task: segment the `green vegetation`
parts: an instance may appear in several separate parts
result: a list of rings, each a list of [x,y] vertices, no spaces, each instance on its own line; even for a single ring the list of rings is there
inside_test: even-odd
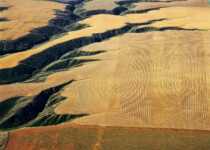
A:
[[[3,133],[0,132],[0,150],[3,150],[5,147],[8,141],[8,133],[5,132]]]
[[[121,6],[116,8],[112,10],[94,10],[90,11],[86,10],[83,9],[84,3],[88,2],[90,0],[73,0],[75,1],[69,0],[49,0],[52,1],[68,4],[66,7],[65,11],[55,10],[56,18],[54,18],[49,21],[49,25],[31,30],[29,34],[17,39],[18,40],[8,40],[0,41],[0,55],[2,55],[14,53],[23,51],[28,50],[36,46],[44,43],[47,41],[51,40],[55,36],[59,36],[69,31],[73,31],[82,29],[88,26],[84,25],[78,24],[76,24],[77,21],[85,19],[93,15],[102,14],[112,14],[119,15],[123,12],[127,10],[128,9]],[[8,8],[4,7],[0,7],[0,11],[6,10]],[[2,17],[0,21],[6,21]],[[128,2],[133,4],[133,1]]]
[[[74,81],[71,81],[64,84],[43,91],[39,94],[35,96],[27,97],[20,97],[14,98],[4,101],[0,104],[0,130],[2,130],[6,131],[24,127],[41,126],[46,126],[59,124],[64,122],[69,121],[82,116],[86,115],[87,114],[81,115],[61,115],[55,114],[53,110],[58,104],[64,100],[66,99],[60,95],[60,93],[64,87]]]
[[[156,21],[160,21],[164,19],[160,19],[158,20],[152,20],[144,23],[136,24],[128,24],[121,28],[108,31],[98,34],[94,34],[89,37],[83,37],[75,39],[62,43],[58,44],[47,49],[22,61],[19,65],[13,68],[3,69],[0,70],[0,84],[5,84],[21,82],[37,82],[44,81],[47,76],[55,72],[51,71],[58,71],[65,70],[69,69],[78,65],[82,65],[85,61],[96,61],[94,60],[73,60],[73,57],[84,56],[84,53],[78,52],[76,51],[80,48],[87,45],[109,39],[109,38],[130,32],[137,33],[148,32],[153,31],[176,30],[197,30],[195,29],[185,29],[176,27],[158,28],[149,27],[143,28],[137,28],[137,26],[150,24]],[[71,55],[71,59],[66,57],[62,58],[70,53]],[[89,53],[86,53],[86,56],[93,55]]]
[[[64,28],[68,31],[74,31],[83,29],[87,27],[88,27],[88,25],[82,24],[71,24],[69,25]]]
[[[0,70],[0,85],[23,82],[21,83],[36,83],[45,81],[48,76],[56,72],[68,70],[74,67],[82,66],[85,62],[96,61],[100,61],[95,59],[84,60],[82,59],[74,59],[75,57],[95,55],[106,52],[102,49],[96,52],[85,52],[81,50],[82,47],[91,44],[103,41],[113,37],[121,35],[125,33],[138,33],[155,31],[176,30],[187,30],[182,28],[174,27],[159,28],[149,27],[141,28],[140,25],[147,25],[157,21],[165,20],[152,20],[148,22],[136,24],[127,24],[122,28],[110,30],[103,33],[97,33],[87,37],[82,37],[58,44],[51,47],[22,61],[15,67]],[[66,34],[70,31],[80,30],[89,26],[76,23],[79,21],[87,18],[93,15],[104,14],[120,15],[127,14],[146,13],[153,10],[157,10],[161,8],[155,8],[137,11],[128,10],[134,7],[133,3],[142,1],[140,0],[131,0],[115,2],[120,6],[118,6],[112,10],[98,9],[89,11],[82,8],[88,0],[50,0],[53,1],[67,4],[65,11],[55,10],[56,17],[50,20],[47,26],[38,28],[31,30],[29,34],[16,40],[12,40],[0,41],[0,55],[6,55],[27,50],[44,44],[48,41],[58,38]],[[54,113],[55,107],[60,103],[66,99],[60,95],[65,86],[74,81],[69,81],[69,82],[43,91],[37,95],[11,98],[0,103],[0,130],[10,130],[25,127],[56,125],[61,123],[70,121],[76,118],[81,117],[88,114],[76,115],[59,115]],[[209,146],[205,139],[203,142],[203,146],[198,143],[198,141],[204,138],[209,140],[209,136],[203,135],[203,134],[198,137],[190,134],[184,135],[176,133],[171,134],[170,132],[156,132],[144,131],[138,132],[130,130],[130,131],[125,130],[125,131],[106,129],[103,135],[104,141],[100,144],[107,149],[155,149],[151,146],[154,145],[161,149],[179,149],[180,144],[184,145],[182,142],[188,143],[184,146],[188,146],[193,149],[190,144],[194,145],[197,141],[197,145],[203,148],[207,148],[204,146]],[[98,133],[97,129],[90,129],[84,133],[88,140],[88,134],[97,135]],[[111,138],[116,142],[119,138],[119,143],[115,145],[107,140]],[[179,143],[178,145],[168,144],[167,140]],[[64,131],[67,132],[73,132],[77,134],[81,131],[74,129],[76,131]],[[6,7],[0,7],[0,12],[7,9]],[[77,145],[85,148],[87,143],[82,143],[85,145]],[[4,18],[0,18],[0,21],[8,21]],[[185,136],[189,136],[194,138],[185,139]],[[92,140],[89,144],[98,139],[89,139]],[[153,140],[155,143],[148,142]]]
[[[8,9],[8,7],[0,7],[0,12],[1,12]]]

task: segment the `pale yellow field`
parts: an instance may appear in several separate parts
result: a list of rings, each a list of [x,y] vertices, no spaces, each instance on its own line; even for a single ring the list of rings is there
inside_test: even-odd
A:
[[[162,1],[158,2],[143,2],[133,4],[136,6],[133,10],[140,10],[151,9],[160,7],[164,8],[165,7],[207,7],[208,5],[208,0],[188,0],[184,1],[178,0],[173,0],[170,2],[166,2]]]
[[[23,60],[48,48],[55,45],[69,40],[74,39],[79,37],[90,36],[94,33],[102,33],[108,30],[115,29],[119,28],[123,26],[127,23],[141,23],[146,22],[151,20],[162,19],[166,19],[168,20],[159,21],[154,24],[159,24],[159,27],[165,27],[165,24],[172,22],[172,26],[181,27],[187,29],[192,29],[196,28],[197,29],[210,30],[210,24],[207,22],[210,22],[210,7],[179,7],[173,8],[163,8],[159,10],[152,11],[144,14],[130,14],[125,16],[103,15],[97,15],[82,21],[79,23],[90,25],[92,27],[87,28],[77,31],[70,32],[66,35],[37,48],[27,51],[12,54],[1,59],[0,60],[0,69],[14,67],[18,65],[19,61]],[[109,22],[108,24],[105,22]]]
[[[89,125],[97,125],[104,126],[127,127],[145,127],[146,125],[142,122],[141,122],[136,118],[132,116],[126,115],[122,113],[113,113],[107,112],[109,113],[92,114],[94,115],[87,116],[77,119],[72,122],[72,124]]]
[[[75,75],[79,75],[79,80],[68,86],[62,94],[68,99],[60,104],[55,110],[56,113],[63,114],[94,114],[89,116],[75,120],[74,123],[85,124],[91,125],[96,124],[108,126],[129,126],[133,123],[137,126],[144,126],[170,128],[205,129],[210,129],[208,108],[210,107],[208,94],[210,91],[209,72],[210,68],[209,53],[210,55],[209,47],[210,45],[208,41],[210,35],[209,32],[193,31],[166,31],[162,32],[154,32],[138,34],[127,34],[121,37],[113,38],[107,41],[88,46],[82,49],[89,51],[94,48],[94,50],[107,50],[107,53],[101,54],[96,56],[80,57],[90,59],[102,59],[101,62],[95,62],[88,66],[84,65],[83,67],[79,68],[80,72],[75,72]],[[124,122],[123,115],[130,117],[130,122]],[[118,43],[127,43],[121,45]],[[138,121],[139,125],[134,122]]]
[[[121,1],[119,0],[92,0],[86,3],[85,4],[84,9],[89,10],[93,10],[104,9],[111,10],[118,6],[118,5],[114,3],[117,1]]]
[[[30,30],[36,28],[41,27],[47,25],[49,20],[55,17],[55,9],[64,10],[65,6],[66,5],[54,2],[46,1],[25,0],[1,0],[0,3],[0,7],[10,7],[6,10],[0,13],[0,17],[8,19],[8,21],[1,22],[0,29],[5,31],[0,31],[0,40],[6,40],[11,39],[13,40],[23,36],[29,33]]]
[[[104,15],[97,15],[79,22],[91,26],[81,30],[70,32],[66,35],[60,38],[34,49],[27,51],[10,55],[0,59],[0,69],[12,67],[16,66],[20,61],[57,44],[80,37],[90,36],[94,33],[102,33],[108,30],[116,29],[122,27],[127,23],[141,23],[159,19],[165,19],[167,20],[158,21],[146,26],[139,26],[139,28],[146,27],[178,27],[186,29],[198,29],[206,31],[189,31],[179,30],[157,31],[141,33],[127,33],[123,35],[111,38],[102,42],[92,44],[81,48],[80,51],[106,51],[100,54],[75,58],[76,59],[100,59],[100,61],[89,62],[81,66],[66,71],[54,73],[47,78],[45,82],[39,83],[16,84],[4,85],[0,85],[0,102],[12,97],[23,96],[33,96],[45,89],[65,83],[71,80],[76,80],[65,88],[61,95],[67,99],[58,105],[54,111],[58,114],[89,114],[89,116],[79,118],[73,121],[73,123],[85,125],[119,126],[140,127],[174,128],[183,129],[191,129],[210,130],[210,99],[209,95],[210,91],[210,26],[210,7],[171,7],[140,14],[129,14],[124,16]]]

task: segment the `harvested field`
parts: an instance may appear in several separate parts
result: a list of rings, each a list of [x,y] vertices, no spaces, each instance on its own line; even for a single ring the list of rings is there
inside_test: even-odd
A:
[[[81,126],[74,124],[70,124],[64,125],[43,128],[25,129],[11,132],[9,140],[8,145],[5,150],[12,150],[14,149],[19,150],[54,149],[60,149],[64,150],[69,149],[73,150],[82,149],[92,150],[93,149],[118,150],[124,149],[128,150],[139,149],[152,149],[150,150],[161,149],[165,150],[172,149],[192,149],[199,150],[208,149],[210,137],[209,132],[195,131],[164,129],[135,128],[126,128],[110,127],[88,126]]]
[[[92,0],[88,2],[87,2],[84,7],[84,9],[90,10],[103,9],[111,10],[118,6],[115,2],[120,0],[105,0],[107,1],[101,0]]]
[[[55,9],[62,10],[64,10],[65,6],[64,4],[60,4],[55,2],[45,1],[24,0],[1,0],[0,3],[0,7],[8,7],[8,9],[0,13],[1,18],[6,18],[8,21],[1,22],[0,31],[0,40],[7,40],[11,39],[13,40],[21,37],[29,33],[30,30],[35,28],[44,26],[48,25],[48,21],[53,18],[55,17]]]
[[[133,4],[136,6],[133,10],[137,11],[141,10],[150,9],[161,7],[159,8],[172,7],[207,7],[208,5],[208,0],[183,0],[185,1],[179,0],[181,1],[177,0],[173,0],[175,1],[167,2],[162,1],[160,2],[145,2],[137,3]]]
[[[13,150],[55,150],[59,149],[84,150],[130,150],[146,149],[203,150],[210,149],[210,95],[210,8],[207,0],[126,0],[94,0],[90,1],[76,0],[54,0],[44,1],[22,0],[18,1],[10,0],[0,0],[0,82],[0,149]]]
[[[208,8],[198,7],[194,8],[188,7],[189,8],[179,7],[175,8],[163,8],[159,10],[152,11],[148,13],[144,14],[132,14],[124,16],[102,15],[97,15],[80,22],[79,23],[83,24],[87,24],[91,26],[91,27],[77,31],[70,32],[66,35],[62,37],[52,41],[44,45],[34,49],[23,52],[15,53],[0,59],[0,69],[9,68],[17,66],[20,61],[45,50],[60,43],[68,41],[75,38],[91,36],[94,33],[101,33],[105,32],[109,30],[116,29],[123,27],[127,23],[144,23],[152,20],[165,19],[165,20],[156,22],[160,24],[158,27],[166,27],[165,22],[173,22],[177,21],[176,23],[170,26],[176,27],[180,27],[186,29],[191,29],[210,30],[210,26],[208,23],[210,19],[210,9]],[[103,21],[110,22],[107,24]],[[192,12],[196,12],[193,16]]]
[[[138,34],[134,33],[127,34],[123,36],[112,38],[107,41],[95,44],[82,48],[83,51],[92,51],[105,50],[107,52],[93,56],[80,57],[80,59],[101,59],[101,61],[85,63],[83,66],[66,71],[56,73],[48,77],[46,81],[42,83],[36,83],[5,85],[0,86],[2,95],[2,100],[19,96],[33,96],[45,89],[62,84],[71,80],[78,80],[70,85],[62,92],[62,96],[67,97],[67,100],[60,104],[54,111],[59,114],[93,114],[113,112],[116,113],[123,113],[135,117],[141,122],[149,126],[159,126],[183,128],[198,129],[209,129],[209,119],[208,114],[209,102],[209,98],[206,91],[209,91],[209,84],[208,80],[209,70],[209,45],[208,40],[210,35],[208,31],[165,31],[163,32],[157,31]],[[176,126],[181,118],[183,125]],[[195,122],[193,123],[184,123],[184,120]],[[167,118],[173,118],[171,121],[166,122]],[[177,120],[172,117],[182,116]],[[152,46],[148,46],[148,43],[152,43]],[[117,43],[124,43],[120,45]],[[192,40],[194,45],[192,46]]]
[[[208,94],[210,85],[208,81],[209,75],[209,61],[208,57],[209,53],[208,49],[209,45],[207,41],[209,37],[209,32],[201,31],[165,31],[163,32],[152,32],[137,34],[127,34],[121,37],[113,38],[104,42],[90,45],[81,49],[84,51],[99,50],[105,50],[108,52],[92,56],[80,57],[80,59],[101,59],[101,62],[92,62],[76,69],[71,70],[70,76],[75,76],[76,82],[68,86],[62,94],[67,100],[60,104],[55,110],[56,113],[63,114],[69,113],[70,114],[94,114],[110,112],[123,113],[136,118],[148,126],[163,126],[168,127],[206,129],[210,127],[208,114],[209,102]],[[164,122],[171,117],[173,121]],[[184,123],[186,121],[191,119],[192,123]],[[177,117],[181,115],[178,120],[172,118]],[[148,47],[148,43],[153,43]],[[128,39],[132,39],[130,42]],[[106,118],[106,120],[111,120]],[[183,122],[183,124],[178,123]]]

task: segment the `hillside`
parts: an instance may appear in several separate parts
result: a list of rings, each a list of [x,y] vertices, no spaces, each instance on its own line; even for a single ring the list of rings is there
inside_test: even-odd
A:
[[[92,0],[50,0],[46,1],[22,0],[0,0],[0,144],[0,149],[16,150],[45,149],[85,149],[122,149],[189,149],[202,150],[209,149],[210,113],[210,80],[210,9],[208,0]]]

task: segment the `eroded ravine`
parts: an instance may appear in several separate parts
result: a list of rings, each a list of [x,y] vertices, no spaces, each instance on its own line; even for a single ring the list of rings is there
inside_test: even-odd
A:
[[[162,0],[154,2],[148,1],[141,2],[137,0],[129,1],[107,1],[105,8],[91,9],[91,5],[98,2],[94,0],[88,2],[76,1],[74,7],[67,6],[65,11],[56,11],[57,17],[50,22],[58,25],[62,33],[67,33],[52,39],[50,35],[47,42],[33,48],[29,48],[3,56],[0,60],[0,108],[4,108],[0,112],[0,131],[10,131],[9,140],[6,149],[33,149],[37,148],[56,149],[62,145],[62,149],[81,147],[85,145],[95,149],[106,148],[110,149],[114,147],[118,150],[109,139],[125,141],[122,147],[139,148],[139,134],[136,130],[152,128],[152,133],[146,132],[142,137],[149,137],[158,143],[162,142],[170,147],[159,147],[165,149],[175,146],[171,144],[174,139],[180,143],[175,145],[179,148],[180,144],[184,139],[188,145],[182,143],[181,146],[199,146],[198,142],[202,136],[203,147],[209,147],[208,141],[209,137],[204,132],[210,129],[209,97],[210,89],[209,75],[210,65],[210,41],[209,8],[206,1],[191,0],[185,1],[168,1]],[[56,23],[59,19],[63,19],[70,14],[74,21],[67,25]],[[181,134],[168,133],[168,130],[184,131],[185,135],[194,138],[183,138]],[[128,144],[130,136],[136,136],[137,140],[133,142],[134,147]],[[46,139],[50,135],[49,142],[58,143],[50,145],[37,139]],[[32,129],[20,129],[22,127],[52,126]],[[128,127],[137,128],[134,132],[126,132]],[[39,31],[47,32],[49,28],[44,27]],[[152,144],[147,142],[146,147],[151,148]],[[72,134],[83,137],[75,139]],[[190,134],[196,130],[200,134]],[[83,9],[89,4],[89,10]],[[23,141],[31,144],[20,144]],[[62,3],[64,0],[54,0]],[[85,138],[88,143],[83,143]],[[83,130],[84,126],[89,130]],[[135,2],[136,8],[132,7]],[[64,18],[59,18],[59,14]],[[119,133],[117,128],[121,128]],[[17,140],[21,142],[15,144]]]

